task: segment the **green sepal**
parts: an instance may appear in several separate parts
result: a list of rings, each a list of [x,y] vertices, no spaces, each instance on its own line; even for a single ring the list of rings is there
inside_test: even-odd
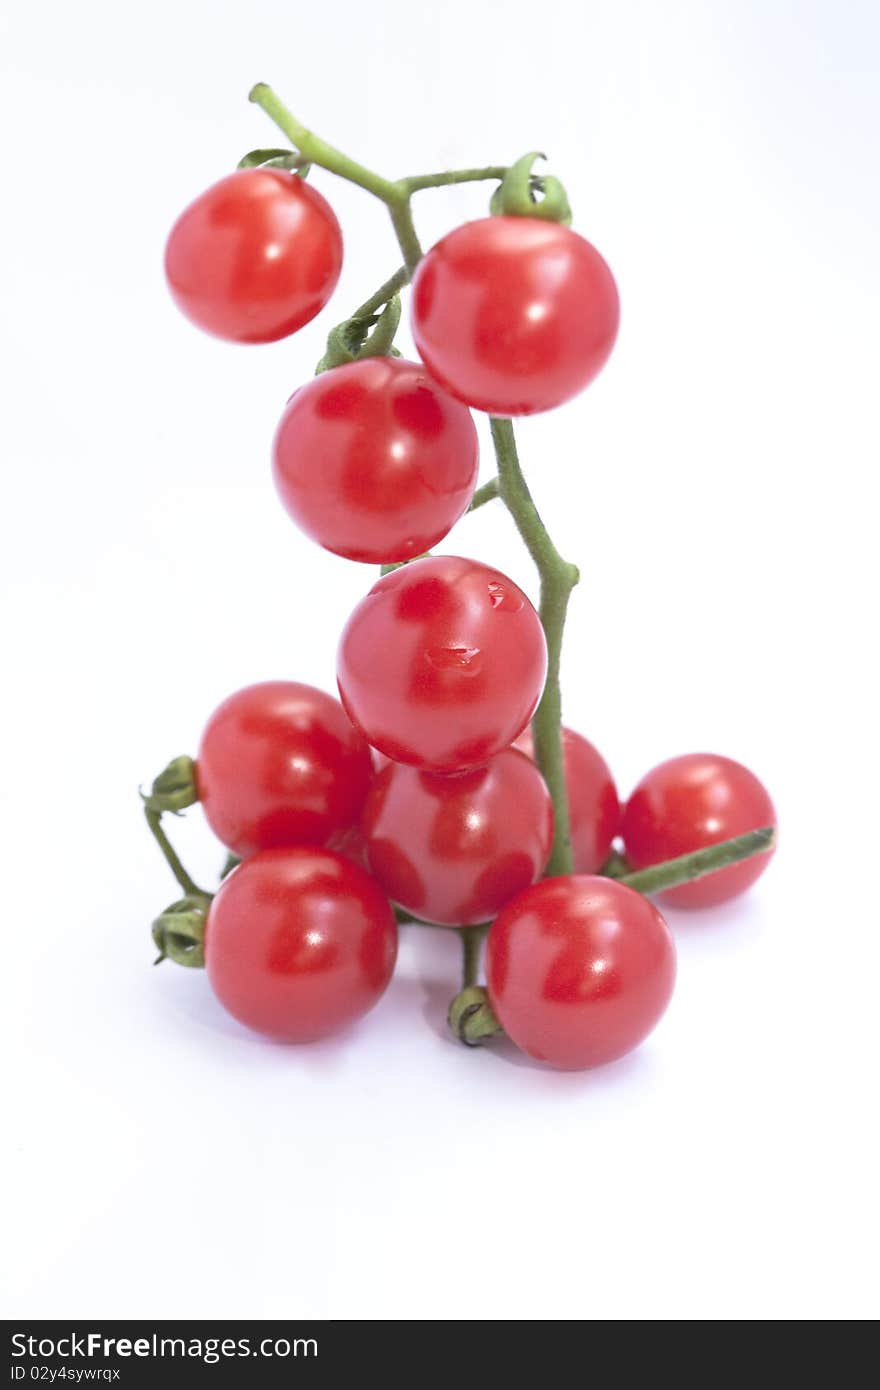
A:
[[[238,170],[262,167],[289,170],[297,173],[302,177],[306,177],[311,165],[306,161],[295,151],[277,148],[254,149],[242,157],[236,166]]]
[[[192,758],[186,755],[181,755],[171,761],[154,780],[149,795],[142,794],[142,798],[147,808],[161,814],[168,812],[176,814],[198,802],[199,798],[196,782],[195,764]]]
[[[328,335],[326,351],[316,367],[316,374],[369,357],[382,356],[400,357],[401,353],[392,343],[401,318],[401,303],[399,295],[394,294],[378,314],[351,318],[335,326]]]
[[[205,965],[204,946],[204,937],[207,914],[211,898],[189,895],[171,904],[153,921],[151,930],[153,941],[159,952],[158,962],[167,958],[182,966],[199,968]]]
[[[532,172],[532,167],[536,160],[547,158],[539,152],[530,152],[511,165],[502,181],[493,192],[490,202],[491,215],[524,216],[553,221],[569,226],[572,221],[572,214],[565,189],[560,180],[552,175],[537,175]]]
[[[448,1021],[451,1031],[460,1041],[469,1046],[480,1046],[489,1038],[504,1032],[490,1005],[487,991],[484,986],[473,985],[463,988],[453,999],[448,1010]]]

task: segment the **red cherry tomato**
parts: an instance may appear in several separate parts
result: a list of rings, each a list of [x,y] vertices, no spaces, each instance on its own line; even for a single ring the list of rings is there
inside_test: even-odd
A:
[[[495,216],[461,225],[436,244],[421,261],[413,283],[412,326],[417,349],[432,375],[451,393],[477,409],[502,416],[528,415],[555,407],[577,394],[596,376],[612,351],[620,319],[617,289],[608,265],[590,243],[563,225],[536,218]]]
[[[774,806],[762,783],[744,766],[729,758],[710,754],[694,754],[675,757],[655,767],[640,782],[625,805],[621,830],[627,858],[635,870],[708,846],[753,830],[777,824]],[[765,870],[771,856],[769,852],[724,868],[695,881],[665,891],[659,896],[670,905],[683,908],[697,908],[715,905],[743,893]]]
[[[299,176],[281,170],[253,169],[234,172],[207,189],[182,213],[170,232],[165,253],[165,272],[172,295],[180,310],[201,329],[225,339],[245,343],[263,343],[286,337],[312,320],[328,301],[338,280],[342,262],[342,236],[336,217],[324,197]]]
[[[434,383],[420,365],[394,358],[374,357],[326,371],[301,388],[291,397],[276,434],[274,448],[274,478],[286,510],[309,536],[329,550],[352,560],[378,564],[413,559],[443,538],[467,508],[473,494],[478,468],[478,439],[469,410]]]
[[[580,873],[594,874],[604,865],[610,854],[613,839],[619,831],[621,811],[616,787],[607,764],[592,744],[583,735],[563,726],[562,735],[574,871]],[[535,757],[531,730],[527,729],[514,744],[530,758]]]
[[[306,847],[266,850],[245,861],[224,880],[209,910],[205,936],[205,959],[208,978],[221,1004],[240,1022],[275,1039],[292,1042],[312,1041],[335,1031],[365,1014],[379,999],[391,978],[397,952],[397,927],[389,902],[366,872],[338,853]]]
[[[487,986],[492,1007],[506,1032],[524,1052],[559,1069],[583,1069],[615,1060],[637,1046],[660,1020],[673,991],[676,963],[672,937],[659,911],[646,898],[614,880],[584,875],[543,879],[507,904],[493,924],[487,937]]]
[[[546,644],[538,615],[524,593],[501,572],[468,559],[443,556],[414,561],[379,580],[352,613],[340,641],[337,675],[342,701],[352,720],[371,744],[394,760],[436,771],[453,771],[480,764],[512,742],[529,721],[540,696],[546,672]]]
[[[326,843],[330,836],[353,825],[359,817],[373,774],[370,751],[336,699],[303,683],[277,681],[252,685],[228,697],[211,716],[202,735],[196,766],[197,789],[208,821],[219,839],[239,856],[278,846]]]
[[[510,899],[540,876],[550,855],[553,830],[552,804],[544,781],[534,764],[518,751],[507,748],[483,766],[454,774],[437,774],[391,763],[375,778],[361,820],[369,867],[390,898],[423,920],[463,927],[488,920]]]

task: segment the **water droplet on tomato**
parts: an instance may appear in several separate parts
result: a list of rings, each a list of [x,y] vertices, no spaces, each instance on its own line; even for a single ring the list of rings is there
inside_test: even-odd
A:
[[[508,612],[518,612],[523,606],[522,597],[517,593],[513,592],[500,582],[490,581],[487,586],[490,602],[493,608]]]
[[[459,670],[470,675],[477,674],[482,664],[482,654],[481,649],[462,646],[445,646],[429,648],[425,652],[425,657],[428,663],[436,669],[441,671],[448,670]]]

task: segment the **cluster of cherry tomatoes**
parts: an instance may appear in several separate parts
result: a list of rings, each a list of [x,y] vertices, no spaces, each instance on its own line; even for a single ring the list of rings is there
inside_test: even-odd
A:
[[[195,761],[193,791],[216,835],[241,862],[223,881],[208,910],[203,950],[208,977],[221,1003],[241,1022],[273,1038],[306,1042],[353,1022],[379,1001],[395,966],[399,917],[465,929],[489,923],[485,964],[489,1002],[503,1029],[526,1053],[558,1067],[577,1068],[612,1060],[638,1044],[667,1007],[675,976],[675,949],[663,916],[649,900],[601,871],[620,841],[630,867],[648,866],[773,822],[773,808],[761,784],[739,763],[701,755],[675,759],[649,772],[622,808],[609,768],[591,743],[571,729],[562,730],[574,873],[543,879],[555,833],[552,800],[533,758],[529,725],[545,686],[547,647],[542,623],[527,596],[505,574],[472,559],[423,554],[446,535],[473,499],[479,452],[470,408],[507,416],[543,411],[568,399],[595,377],[612,349],[619,319],[615,281],[598,251],[566,226],[536,217],[492,216],[458,227],[427,253],[414,275],[411,324],[422,362],[368,354],[329,368],[294,393],[279,424],[274,445],[274,476],[284,506],[303,530],[328,550],[355,561],[393,567],[375,582],[343,628],[338,659],[339,701],[307,685],[281,680],[254,685],[229,697],[208,720]],[[343,261],[340,228],[325,198],[296,174],[275,167],[239,171],[210,188],[181,215],[168,240],[165,268],[174,298],[189,318],[208,331],[237,342],[268,342],[288,335],[312,319],[332,294]],[[668,901],[686,907],[718,902],[745,889],[767,862],[762,856],[669,891]]]

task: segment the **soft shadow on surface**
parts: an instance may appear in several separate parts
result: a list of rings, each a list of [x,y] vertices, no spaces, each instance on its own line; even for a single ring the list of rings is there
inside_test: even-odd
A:
[[[496,1064],[509,1065],[541,1074],[547,1081],[548,1086],[565,1091],[603,1088],[607,1086],[630,1085],[634,1079],[649,1076],[654,1070],[650,1052],[650,1039],[642,1046],[615,1062],[587,1070],[569,1071],[555,1069],[535,1060],[519,1050],[507,1037],[493,1040],[480,1050]]]
[[[413,983],[417,988],[418,1000],[421,1014],[431,1031],[444,1042],[455,1043],[448,1026],[447,1015],[450,1003],[456,992],[457,986],[454,975],[449,978],[420,973]]]
[[[476,1068],[513,1067],[541,1078],[541,1091],[567,1093],[644,1079],[654,1071],[650,1042],[615,1063],[588,1071],[558,1071],[525,1055],[508,1038],[497,1038],[479,1048],[467,1049],[448,1030],[447,1018],[448,1006],[459,985],[460,951],[458,940],[445,932],[436,936],[410,936],[401,969],[373,1011],[332,1037],[305,1044],[277,1042],[250,1031],[225,1012],[213,994],[203,972],[164,965],[155,971],[168,973],[155,981],[155,1026],[166,1034],[178,1034],[182,1051],[205,1048],[215,1053],[219,1047],[226,1065],[234,1058],[247,1067],[260,1052],[269,1066],[289,1062],[322,1077],[338,1072],[353,1048],[366,1047],[393,1054],[403,1037],[424,1027],[449,1050],[450,1061],[462,1056]]]
[[[766,912],[759,892],[748,891],[743,896],[713,907],[692,909],[673,908],[665,905],[659,897],[651,899],[665,918],[674,935],[729,935],[732,941],[741,940],[744,936],[752,939],[761,932],[765,924]]]
[[[213,994],[202,971],[192,970],[185,979],[174,981],[173,986],[165,991],[158,1012],[159,1021],[183,1031],[188,1030],[190,1039],[198,1035],[228,1040],[243,1059],[249,1059],[260,1051],[279,1061],[287,1057],[313,1071],[331,1073],[337,1070],[347,1048],[356,1043],[358,1030],[365,1020],[360,1020],[330,1037],[307,1043],[289,1043],[266,1038],[239,1023],[223,1009]]]

